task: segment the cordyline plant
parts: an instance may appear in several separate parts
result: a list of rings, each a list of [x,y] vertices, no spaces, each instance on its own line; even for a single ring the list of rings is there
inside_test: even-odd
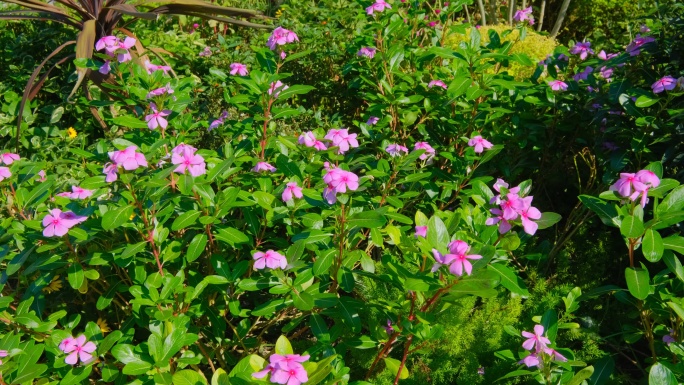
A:
[[[96,41],[106,36],[113,36],[115,29],[132,37],[131,32],[119,26],[125,15],[153,21],[163,14],[193,16],[251,28],[270,28],[265,25],[253,23],[239,18],[255,19],[266,19],[260,11],[218,6],[199,0],[174,0],[161,2],[143,1],[135,5],[125,0],[56,0],[57,5],[38,0],[4,0],[4,2],[23,7],[19,9],[0,12],[0,20],[35,20],[57,22],[73,27],[79,31],[75,39],[64,42],[46,57],[35,69],[29,79],[20,102],[17,123],[16,146],[18,151],[19,147],[21,123],[26,102],[32,100],[40,90],[52,70],[58,66],[72,59],[89,59],[93,57]],[[78,78],[69,97],[82,85],[84,91],[88,97],[87,86],[83,81],[86,77],[99,85],[109,77],[87,68],[79,68],[77,70]],[[38,78],[41,71],[51,59],[58,56],[66,48],[76,44],[76,52],[60,58]],[[136,43],[137,52],[142,55],[144,51],[140,44]]]

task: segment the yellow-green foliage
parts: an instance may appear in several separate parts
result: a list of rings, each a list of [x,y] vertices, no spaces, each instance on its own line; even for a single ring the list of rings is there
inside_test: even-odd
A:
[[[510,29],[510,26],[500,25],[494,26],[484,26],[479,29],[481,36],[481,44],[485,45],[489,43],[489,31],[493,30],[499,35],[502,41],[516,41],[510,51],[510,54],[523,53],[529,56],[534,63],[532,66],[524,66],[515,62],[511,62],[511,66],[506,71],[518,80],[529,78],[535,72],[537,62],[545,59],[547,55],[553,52],[557,44],[556,39],[541,35],[528,28],[525,40],[519,41],[519,30],[514,30],[505,37],[501,38],[503,32]],[[453,48],[457,48],[460,43],[470,39],[470,30],[468,30],[466,35],[458,33],[454,33],[447,37],[445,41],[445,46]]]

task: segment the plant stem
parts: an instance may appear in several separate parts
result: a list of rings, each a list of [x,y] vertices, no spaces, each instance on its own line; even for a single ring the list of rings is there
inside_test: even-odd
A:
[[[411,344],[412,344],[413,335],[409,335],[406,344],[405,342],[405,347],[401,363],[400,364],[398,372],[396,376],[393,385],[397,385],[400,379],[402,370],[404,368],[405,364]]]

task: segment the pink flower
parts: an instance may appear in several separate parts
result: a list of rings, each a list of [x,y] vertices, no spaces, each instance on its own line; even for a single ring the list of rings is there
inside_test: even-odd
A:
[[[282,61],[283,60],[285,59],[287,55],[285,51],[281,51],[280,53],[280,57]]]
[[[280,92],[285,90],[289,88],[289,86],[285,85],[280,81],[278,79],[278,81],[271,83],[271,84],[268,90],[268,94],[274,96],[274,98],[278,98],[280,94]]]
[[[236,62],[229,65],[231,70],[230,73],[232,75],[246,76],[249,72],[246,65],[239,63]]]
[[[269,358],[269,362],[274,365],[277,369],[282,370],[286,370],[294,368],[301,367],[301,363],[305,362],[311,357],[308,355],[302,356],[298,354],[292,354],[282,355],[274,354]]]
[[[359,186],[358,179],[359,179],[357,175],[349,171],[344,170],[337,168],[333,168],[324,175],[323,179],[328,185],[328,187],[334,189],[335,193],[346,193],[348,188],[351,192],[357,190]]]
[[[390,156],[395,157],[404,155],[408,154],[408,150],[409,149],[404,146],[397,144],[391,144],[387,146],[385,150]]]
[[[104,49],[109,54],[113,54],[118,47],[119,42],[119,38],[115,36],[104,36],[99,39],[96,43],[95,47],[97,51]]]
[[[547,344],[550,344],[550,340],[543,336],[544,332],[544,325],[535,325],[534,329],[534,333],[524,331],[520,334],[524,337],[528,339],[523,342],[522,347],[525,349],[531,351],[536,348],[537,354],[547,347]]]
[[[303,144],[307,147],[313,147],[317,140],[314,133],[310,131],[302,133],[299,137],[298,140],[298,144]]]
[[[633,200],[638,196],[638,192],[646,190],[646,185],[633,173],[620,173],[620,179],[608,189],[611,191],[616,191],[623,197],[630,197],[634,195],[632,194],[637,194]]]
[[[531,220],[536,220],[541,218],[541,212],[537,208],[530,206],[533,198],[532,196],[528,196],[521,199],[523,207],[520,209],[519,213],[522,223],[525,232],[530,235],[534,235],[538,228],[538,224]]]
[[[71,227],[75,226],[77,224],[84,222],[88,219],[87,216],[81,216],[69,211],[62,213],[62,218],[67,221],[71,223],[73,225],[69,227]]]
[[[299,41],[298,36],[293,32],[289,30],[285,29],[281,27],[277,27],[272,33],[268,39],[267,45],[271,50],[275,50],[276,46],[283,45],[294,42],[295,41]]]
[[[168,123],[165,117],[171,114],[171,110],[166,110],[158,111],[155,103],[150,103],[150,108],[152,111],[152,113],[146,116],[144,121],[148,122],[148,128],[152,130],[157,129],[155,128],[160,127],[163,129],[167,128]]]
[[[531,6],[522,10],[517,10],[514,15],[513,20],[516,22],[522,22],[529,19],[531,17],[532,11],[533,11]]]
[[[254,268],[256,270],[263,269],[267,267],[271,269],[279,268],[284,269],[287,267],[287,261],[286,257],[273,250],[269,250],[265,252],[256,252],[253,256],[254,261],[255,259]]]
[[[118,179],[117,168],[118,167],[116,163],[107,163],[104,168],[103,172],[106,176],[106,182],[109,183],[116,181]]]
[[[370,125],[374,125],[378,123],[379,122],[379,118],[374,116],[370,116],[367,121],[366,124],[370,126]]]
[[[502,189],[506,189],[507,193],[516,194],[520,191],[520,187],[508,188],[510,185],[503,180],[497,177],[497,181],[493,185],[494,190],[500,193],[500,194],[492,198],[490,201],[491,204],[501,204],[502,200]]]
[[[201,51],[198,55],[201,57],[207,57],[212,55],[212,53],[211,48],[207,46],[208,47],[205,47],[203,51]]]
[[[168,73],[171,69],[171,67],[169,66],[162,65],[158,65],[152,64],[149,60],[145,62],[145,67],[149,75],[155,72],[160,70],[164,72],[164,74],[168,75]]]
[[[603,66],[603,67],[600,68],[599,73],[600,76],[609,82],[613,81],[610,78],[612,77],[614,70],[613,68]]]
[[[426,238],[427,234],[427,226],[415,226],[415,232],[414,237],[416,238],[421,237]]]
[[[166,94],[173,94],[174,90],[171,88],[170,83],[167,83],[167,85],[163,87],[158,88],[151,91],[146,95],[147,100],[148,99]]]
[[[208,131],[211,131],[216,128],[224,124],[225,119],[229,116],[227,111],[223,111],[220,117],[217,119],[211,122],[208,128]]]
[[[581,61],[586,59],[588,54],[594,54],[594,52],[591,48],[591,43],[589,42],[578,42],[570,49],[569,53],[577,55],[579,53]]]
[[[434,157],[435,153],[435,149],[427,142],[417,142],[414,146],[414,150],[425,150],[425,152],[424,153],[420,155],[419,159],[424,160],[430,159],[430,158]]]
[[[547,347],[543,349],[544,353],[550,356],[555,360],[565,362],[567,361],[567,358],[562,355],[557,351],[551,348]]]
[[[376,48],[372,47],[363,47],[358,51],[357,56],[363,56],[372,59],[377,51]]]
[[[503,213],[502,217],[506,220],[514,220],[518,218],[519,212],[523,209],[524,205],[522,200],[517,194],[511,193],[507,193],[505,200],[502,201],[500,205]]]
[[[105,60],[98,70],[101,74],[106,75],[110,73],[111,69],[111,61],[109,60]]]
[[[7,178],[11,177],[12,174],[9,168],[7,167],[0,167],[0,181],[2,181]]]
[[[172,149],[172,153],[175,154],[182,154],[187,151],[191,152],[192,153],[196,152],[198,150],[196,148],[190,145],[183,143],[181,143]]]
[[[649,43],[657,41],[652,37],[648,36],[643,37],[637,34],[637,37],[627,46],[626,51],[630,56],[634,56],[639,55],[643,46]]]
[[[660,93],[666,90],[670,91],[674,89],[677,84],[677,80],[672,77],[668,75],[658,80],[652,85],[652,89],[655,94]]]
[[[146,160],[143,154],[136,151],[138,147],[134,146],[130,146],[126,148],[126,149],[109,153],[110,158],[112,162],[119,166],[122,166],[124,169],[129,171],[134,170],[140,167],[147,167],[148,165]]]
[[[45,227],[43,231],[43,236],[48,237],[56,236],[60,237],[66,234],[70,228],[84,221],[88,217],[79,216],[71,212],[63,212],[59,209],[53,209],[42,219],[42,225]]]
[[[56,194],[56,196],[66,198],[71,198],[71,192],[65,191],[67,192],[63,192]]]
[[[76,199],[85,199],[92,196],[94,192],[93,190],[84,189],[78,186],[72,186],[72,192],[70,195],[71,198]]]
[[[37,179],[41,182],[42,182],[46,181],[46,174],[44,170],[40,170],[38,173],[39,179]]]
[[[593,68],[591,66],[587,66],[583,71],[578,73],[573,76],[573,80],[577,81],[578,82],[581,80],[587,80],[589,74],[593,72]]]
[[[466,255],[470,247],[466,242],[457,240],[450,242],[449,247],[451,253],[446,256],[455,255],[450,265],[449,269],[451,273],[460,276],[463,274],[464,270],[468,276],[472,271],[472,265],[469,260],[475,260],[482,259],[482,255]]]
[[[266,171],[271,172],[275,172],[277,169],[273,166],[266,162],[257,162],[257,163],[251,170],[251,171],[256,172],[264,172]]]
[[[271,375],[273,375],[276,371],[277,370],[275,366],[271,364],[269,364],[262,370],[258,372],[252,373],[252,377],[259,379],[263,378],[270,374]]]
[[[603,60],[609,60],[613,58],[618,56],[618,54],[616,53],[611,53],[607,54],[604,50],[601,50],[597,55],[597,57]]]
[[[442,266],[448,266],[454,261],[456,256],[454,254],[450,254],[442,255],[438,250],[433,248],[432,252],[436,262],[431,268],[431,272],[435,272]]]
[[[476,153],[482,153],[485,149],[489,149],[493,147],[492,143],[484,139],[479,135],[472,137],[468,142],[468,146],[473,147],[474,147],[475,154]]]
[[[308,360],[310,356],[302,356],[294,354],[285,355],[273,354],[269,359],[270,363],[263,370],[253,374],[252,376],[260,379],[269,374],[271,375],[270,380],[273,383],[292,385],[300,385],[308,381],[308,375],[301,363],[302,363]]]
[[[282,194],[282,199],[285,203],[286,202],[293,200],[293,196],[301,199],[303,196],[302,192],[302,188],[298,186],[297,182],[290,182],[288,183],[287,183],[286,187]]]
[[[382,12],[386,9],[391,9],[392,7],[388,3],[383,0],[376,0],[375,3],[370,6],[366,8],[366,14],[371,15],[375,12]]]
[[[131,53],[130,55],[129,49],[133,47],[137,40],[131,37],[126,37],[123,42],[119,42],[117,49],[118,53],[117,55],[117,59],[119,63],[123,63],[132,60]]]
[[[524,364],[528,367],[534,367],[539,366],[541,362],[537,354],[536,353],[532,353],[532,354],[527,355],[524,359],[518,362],[518,364]]]
[[[79,337],[75,338],[68,337],[60,343],[60,349],[65,353],[71,353],[65,358],[65,362],[70,365],[74,365],[78,363],[79,359],[83,363],[90,361],[93,357],[92,353],[96,351],[96,345],[92,342],[87,342],[85,335],[80,335]]]
[[[8,351],[6,350],[0,350],[0,358],[3,358],[8,356]],[[0,365],[2,365],[2,360],[0,360]]]
[[[0,164],[3,163],[7,165],[11,165],[13,162],[17,161],[21,158],[18,154],[10,153],[4,153],[0,155]]]
[[[359,146],[357,139],[357,134],[350,134],[347,129],[330,129],[324,138],[328,140],[332,141],[333,146],[338,146],[338,154],[343,154],[351,148],[355,148]]]
[[[335,204],[337,200],[336,196],[336,192],[335,189],[330,186],[326,186],[328,187],[324,188],[322,196],[330,205]]]
[[[568,87],[568,85],[564,82],[560,80],[555,80],[548,82],[548,84],[554,92],[555,91],[566,91]]]
[[[500,209],[494,208],[489,211],[496,216],[486,219],[485,224],[489,226],[494,225],[500,223],[498,230],[500,234],[504,234],[511,230],[511,224],[507,220],[503,218],[503,213]]]
[[[431,80],[428,84],[428,88],[432,88],[436,86],[441,87],[444,89],[447,89],[447,86],[443,81],[439,80]]]
[[[188,170],[191,176],[196,177],[206,173],[206,165],[203,157],[194,153],[194,151],[187,148],[181,153],[172,152],[172,163],[177,166],[174,170],[174,172],[183,174]]]

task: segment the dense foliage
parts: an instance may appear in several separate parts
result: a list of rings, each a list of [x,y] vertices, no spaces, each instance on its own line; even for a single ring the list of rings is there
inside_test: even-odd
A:
[[[20,112],[22,87],[44,53],[54,50],[70,31],[52,23],[48,29],[12,22],[3,31],[0,131],[0,213],[0,384],[60,383],[169,384],[343,384],[494,383],[588,384],[627,383],[677,384],[684,376],[684,303],[682,162],[684,70],[681,65],[684,6],[672,2],[650,7],[637,18],[609,25],[640,32],[621,41],[613,29],[606,39],[562,43],[529,29],[535,7],[519,9],[513,26],[480,27],[464,22],[469,1],[289,1],[263,8],[274,17],[273,30],[238,29],[215,20],[163,19],[131,24],[129,34],[99,35],[92,48],[96,53],[65,64],[71,72],[45,78],[44,90]],[[84,86],[73,101],[68,98],[81,73],[107,74],[108,82]],[[13,149],[18,119],[20,150]]]

